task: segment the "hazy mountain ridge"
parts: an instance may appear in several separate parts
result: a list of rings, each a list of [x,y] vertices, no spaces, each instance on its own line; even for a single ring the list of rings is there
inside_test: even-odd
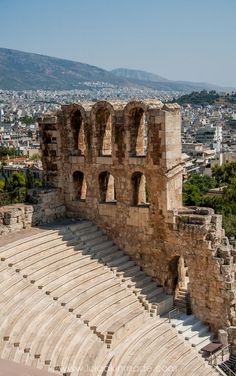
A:
[[[81,89],[86,87],[86,82],[103,82],[121,87],[136,87],[167,91],[187,91],[207,89],[208,90],[224,90],[224,88],[214,85],[203,83],[196,83],[180,81],[172,81],[157,75],[139,70],[121,68],[110,71],[92,65],[38,54],[3,48],[0,48],[0,89],[5,90],[35,90],[39,89],[48,90],[62,90]]]
[[[202,89],[211,90],[227,90],[227,89],[231,90],[233,88],[225,88],[218,85],[201,82],[177,81],[167,79],[161,76],[157,75],[144,71],[131,69],[121,68],[117,68],[110,71],[120,78],[125,78],[129,80],[137,85],[145,86],[153,89],[162,90],[190,91],[197,90],[204,90]]]
[[[109,71],[114,74],[118,77],[121,77],[126,79],[130,79],[143,81],[162,82],[168,82],[169,80],[165,78],[155,74],[140,70],[131,69],[123,68],[119,68]]]
[[[81,82],[92,81],[100,81],[120,85],[130,84],[129,83],[105,70],[94,66],[77,62],[41,55],[8,49],[0,48],[0,88],[3,89],[15,90],[38,89],[49,89],[53,90],[76,89]]]

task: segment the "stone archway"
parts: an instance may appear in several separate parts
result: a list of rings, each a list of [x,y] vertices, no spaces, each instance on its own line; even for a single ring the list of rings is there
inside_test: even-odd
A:
[[[77,151],[79,155],[84,155],[85,153],[86,148],[85,139],[85,133],[83,117],[82,116],[81,111],[77,110],[72,114],[71,119],[71,124],[73,143],[73,151]]]
[[[170,293],[174,293],[175,294],[178,290],[179,289],[187,289],[188,281],[188,268],[186,262],[186,261],[183,256],[174,256],[169,262],[167,275],[165,281],[165,286]]]
[[[87,188],[86,179],[85,181],[84,173],[80,171],[75,171],[73,174],[73,200],[80,200],[84,201],[86,200]]]

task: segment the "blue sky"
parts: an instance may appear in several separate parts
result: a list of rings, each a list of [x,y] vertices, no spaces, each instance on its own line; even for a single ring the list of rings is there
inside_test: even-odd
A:
[[[236,88],[236,0],[0,0],[0,47],[10,48],[65,58],[99,66],[106,69],[121,67],[139,69],[155,73],[170,79],[209,82]]]

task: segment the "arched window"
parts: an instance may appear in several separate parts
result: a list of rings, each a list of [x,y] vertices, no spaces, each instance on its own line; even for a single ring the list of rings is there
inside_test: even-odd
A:
[[[135,172],[132,176],[132,190],[133,194],[132,198],[132,202],[134,206],[144,205],[148,205],[148,192],[145,175],[140,172]]]
[[[43,137],[42,135],[43,141],[43,143],[46,144],[51,144],[52,142],[52,135],[46,131],[44,132],[43,133]]]
[[[99,109],[96,113],[96,123],[97,137],[97,141],[98,155],[101,156],[111,156],[112,152],[112,117],[108,109]]]
[[[116,194],[115,190],[114,177],[109,172],[105,171],[106,172],[102,172],[99,176],[99,184],[100,202],[104,203],[106,202],[115,203],[116,201]]]
[[[79,155],[84,155],[85,153],[86,146],[85,141],[84,122],[80,111],[78,110],[72,114],[71,120],[71,124],[73,141],[73,148],[78,151]]]
[[[74,200],[85,200],[86,198],[87,186],[86,181],[84,177],[84,174],[80,171],[75,171],[73,174],[73,194]]]
[[[129,116],[129,120],[130,140],[130,156],[132,157],[140,156],[144,156],[146,155],[147,143],[147,134],[146,115],[143,109],[141,108],[135,108],[130,112]]]
[[[56,129],[55,125],[49,124],[45,124],[44,127],[44,131],[52,131],[56,130]]]

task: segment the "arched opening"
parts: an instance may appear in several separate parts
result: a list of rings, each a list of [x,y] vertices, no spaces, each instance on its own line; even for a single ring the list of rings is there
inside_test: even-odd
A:
[[[115,184],[113,175],[106,171],[104,172],[102,172],[99,176],[99,184],[100,202],[103,203],[116,203],[116,197]]]
[[[52,131],[56,130],[56,129],[55,125],[49,124],[45,124],[44,126],[44,130],[47,131]]]
[[[52,142],[52,135],[46,131],[44,132],[43,133],[43,137],[42,135],[43,143],[44,144],[51,144]]]
[[[84,173],[83,173],[80,171],[75,171],[73,174],[73,196],[74,200],[84,200],[86,199],[87,187],[86,181],[84,177]]]
[[[78,152],[79,155],[84,155],[85,153],[86,148],[85,139],[84,122],[80,111],[78,110],[72,114],[71,120],[71,124],[73,143],[73,149]]]
[[[98,156],[111,156],[112,152],[112,117],[110,113],[107,109],[99,109],[96,113],[96,120],[97,140]]]
[[[165,287],[167,291],[174,294],[175,302],[176,306],[187,311],[187,313],[191,313],[191,308],[188,285],[189,283],[188,272],[188,268],[185,260],[183,256],[174,256],[170,261],[168,265],[168,271],[165,280]]]
[[[149,199],[148,189],[145,175],[140,172],[135,172],[132,176],[132,204],[135,206],[145,205],[149,205],[148,199]]]
[[[144,156],[146,155],[147,147],[147,130],[146,115],[143,109],[141,108],[136,108],[132,110],[131,111],[129,115],[129,120],[130,142],[130,157]]]

